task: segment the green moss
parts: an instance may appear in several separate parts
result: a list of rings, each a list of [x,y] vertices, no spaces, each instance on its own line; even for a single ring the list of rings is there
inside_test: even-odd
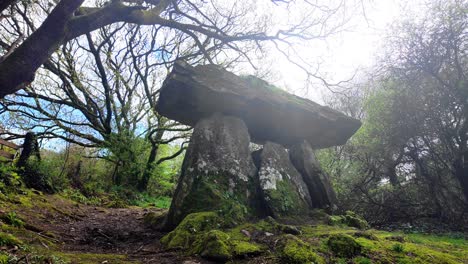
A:
[[[285,263],[297,264],[314,263],[326,263],[323,259],[314,252],[311,246],[305,243],[298,238],[292,235],[286,235],[283,239],[282,244],[283,244],[280,255],[281,260]]]
[[[297,191],[291,183],[291,182],[285,180],[283,181],[276,181],[276,189],[265,190],[265,195],[268,203],[275,216],[279,218],[286,216],[297,215],[302,215],[306,213],[308,209],[307,204],[302,199]]]
[[[193,246],[192,254],[200,254],[200,256],[217,261],[225,261],[231,259],[232,255],[229,240],[229,235],[221,231],[217,230],[212,230],[207,233],[195,242]]]
[[[378,238],[373,232],[369,231],[357,231],[359,232],[355,232],[354,235],[356,237],[361,237],[371,240],[379,240]]]
[[[361,229],[365,229],[369,228],[369,226],[366,220],[352,211],[346,211],[345,215],[337,215],[329,216],[328,223],[328,224],[333,225],[344,225]]]
[[[264,250],[263,249],[260,245],[244,241],[232,241],[230,242],[232,249],[234,256],[243,257],[253,256],[261,254]]]
[[[2,232],[0,232],[0,246],[17,246],[23,244],[23,242],[14,236],[10,234]]]
[[[5,254],[1,253],[0,254],[0,264],[8,264],[9,256]]]
[[[355,256],[360,254],[362,249],[362,246],[354,240],[351,236],[344,234],[337,234],[330,236],[328,239],[327,244],[330,249],[336,256],[340,257],[344,257],[351,258]]]
[[[180,248],[184,249],[189,247],[191,245],[191,241],[193,241],[193,235],[189,232],[184,230],[180,230],[176,232],[173,231],[161,239],[161,243],[167,248],[172,249],[176,249]]]
[[[201,234],[206,231],[219,228],[221,220],[217,213],[213,212],[200,212],[198,213],[194,213],[187,215],[177,228],[172,231],[162,238],[161,242],[165,247],[170,248],[181,248],[185,249],[189,247],[193,241],[197,239],[197,235]]]
[[[204,175],[197,177],[198,179],[193,185],[191,190],[181,206],[180,211],[190,213],[201,212],[209,210],[212,211],[216,211],[223,219],[226,225],[234,226],[243,223],[246,217],[252,213],[249,207],[249,202],[244,191],[249,190],[253,193],[253,188],[249,183],[237,182],[234,188],[228,189],[230,185],[229,182],[220,182],[223,181],[228,181],[229,177],[222,176],[221,173],[217,175]]]

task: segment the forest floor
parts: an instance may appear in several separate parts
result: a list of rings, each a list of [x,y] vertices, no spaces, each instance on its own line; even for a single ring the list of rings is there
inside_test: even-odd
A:
[[[9,263],[176,263],[192,264],[212,262],[196,257],[188,256],[181,251],[164,249],[159,241],[165,234],[152,229],[144,223],[145,214],[159,213],[164,209],[135,207],[121,208],[109,208],[85,205],[70,200],[58,195],[45,195],[35,191],[26,190],[19,194],[5,196],[0,193],[0,264]],[[364,248],[363,255],[352,259],[341,259],[327,253],[325,241],[330,234],[342,233],[352,235],[358,230],[347,227],[325,226],[301,226],[302,234],[298,237],[316,247],[317,251],[329,263],[468,263],[468,243],[463,233],[457,237],[416,234],[405,234],[372,230],[376,238],[357,237],[356,239]],[[235,260],[235,263],[287,263],[278,258],[273,248],[265,254],[248,259]],[[2,263],[2,253],[6,258]]]
[[[158,240],[165,234],[154,230],[144,224],[144,215],[150,212],[157,212],[165,209],[146,209],[138,207],[118,208],[107,208],[80,204],[57,195],[42,195],[36,192],[31,192],[26,195],[18,195],[8,201],[0,203],[0,215],[9,216],[25,223],[16,227],[2,223],[2,231],[10,233],[22,241],[22,245],[10,247],[3,245],[0,249],[12,255],[16,255],[17,263],[183,263],[190,264],[211,262],[201,259],[185,256],[173,250],[164,250]]]

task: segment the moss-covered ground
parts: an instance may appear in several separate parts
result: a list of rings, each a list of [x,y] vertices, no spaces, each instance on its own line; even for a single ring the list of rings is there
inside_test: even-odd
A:
[[[198,263],[226,262],[231,263],[434,263],[468,263],[468,244],[465,234],[454,234],[436,235],[416,233],[390,232],[368,229],[356,219],[348,219],[353,216],[330,217],[326,220],[312,224],[292,225],[281,224],[270,218],[255,222],[241,224],[233,227],[224,225],[223,217],[216,212],[204,212],[189,215],[172,233],[161,233],[150,228],[148,218],[159,216],[165,212],[159,209],[134,207],[124,208],[107,208],[84,205],[70,200],[59,195],[46,195],[30,190],[23,190],[18,193],[0,194],[0,264],[7,263],[182,263],[189,260]]]

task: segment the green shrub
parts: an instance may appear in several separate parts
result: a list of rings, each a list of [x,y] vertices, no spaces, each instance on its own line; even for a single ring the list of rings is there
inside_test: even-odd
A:
[[[396,252],[401,253],[404,251],[404,245],[400,243],[397,243],[392,246],[392,250]]]
[[[2,217],[2,221],[3,220],[8,224],[12,226],[20,228],[24,227],[24,221],[17,216],[16,212],[10,212],[8,213]]]

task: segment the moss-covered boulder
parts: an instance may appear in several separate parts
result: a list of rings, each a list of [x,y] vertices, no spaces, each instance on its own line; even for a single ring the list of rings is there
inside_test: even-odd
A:
[[[181,173],[164,226],[168,230],[175,228],[185,216],[191,213],[212,210],[217,211],[226,218],[232,220],[234,224],[241,222],[246,215],[252,214],[252,204],[256,199],[256,188],[254,182],[254,177],[257,171],[252,159],[249,148],[250,136],[243,121],[238,118],[216,114],[210,117],[202,119],[196,124],[183,164]]]
[[[327,241],[327,245],[332,252],[337,256],[340,257],[351,258],[360,254],[363,247],[350,236],[345,234],[334,234],[329,237]]]
[[[176,228],[161,239],[161,243],[167,248],[174,249],[186,249],[190,247],[197,239],[199,235],[203,235],[206,231],[214,229],[219,229],[223,222],[217,213],[213,212],[200,212],[187,215],[181,223]]]
[[[354,212],[350,211],[346,211],[345,215],[335,215],[329,216],[328,223],[331,225],[344,225],[352,227],[355,227],[359,229],[365,229],[369,228],[369,225],[365,219],[359,215]]]
[[[250,256],[254,256],[260,254],[264,251],[263,247],[255,243],[250,242],[248,238],[236,236],[232,236],[231,232],[225,232],[220,230],[225,224],[225,220],[215,212],[200,212],[190,214],[180,223],[178,227],[169,233],[161,239],[161,243],[168,249],[183,249],[187,253],[191,255],[198,255],[211,260],[224,262],[232,258],[242,258]]]
[[[291,235],[285,235],[280,242],[280,248],[281,250],[279,255],[282,262],[280,263],[301,264],[305,264],[316,263],[318,264],[325,263],[324,259],[314,252],[311,246],[301,240],[295,236]]]
[[[291,163],[286,149],[280,145],[272,142],[267,142],[262,149],[254,154],[254,161],[258,168],[258,180],[261,193],[261,197],[265,207],[267,215],[277,218],[287,217],[297,215],[306,215],[311,207],[311,199],[308,189],[301,176]]]
[[[232,258],[232,253],[229,241],[230,236],[221,231],[217,230],[212,230],[207,233],[203,236],[193,245],[194,247],[191,252],[199,255],[205,258],[217,261],[221,261],[223,262],[228,260]]]
[[[257,244],[245,241],[239,240],[232,240],[231,242],[230,240],[231,248],[231,249],[233,253],[236,257],[243,258],[259,255],[264,252],[264,248],[261,246]]]

